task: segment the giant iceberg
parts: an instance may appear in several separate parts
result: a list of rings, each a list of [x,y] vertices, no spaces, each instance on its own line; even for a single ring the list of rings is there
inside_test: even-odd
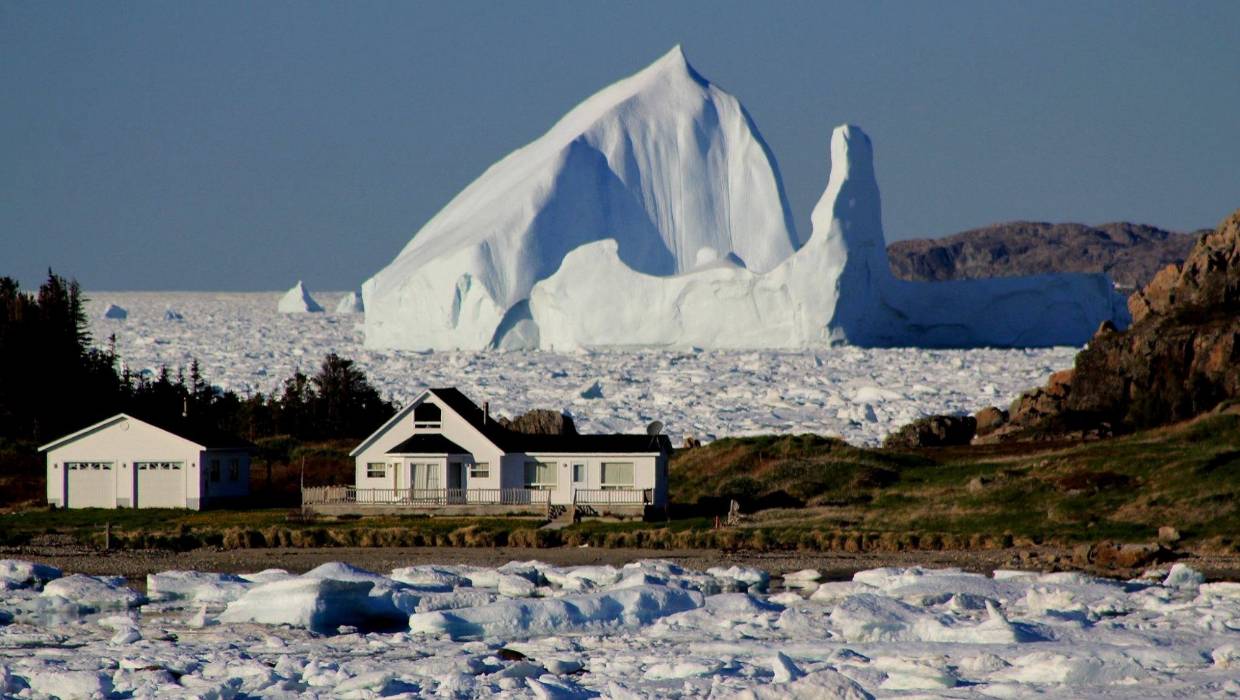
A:
[[[418,349],[472,348],[538,345],[537,333],[529,321],[527,299],[535,284],[555,272],[568,252],[597,240],[612,239],[625,266],[649,275],[686,273],[701,262],[729,257],[761,272],[775,267],[800,245],[773,157],[740,102],[696,73],[678,46],[649,67],[597,93],[568,113],[543,136],[493,165],[426,224],[392,262],[363,285],[367,346]]]
[[[846,343],[867,346],[1028,346],[1084,343],[1103,320],[1126,323],[1126,306],[1105,276],[1074,274],[917,284],[893,278],[888,264],[870,139],[857,127],[839,127],[831,139],[832,166],[827,189],[813,212],[811,237],[803,241],[794,230],[775,161],[739,101],[699,76],[677,47],[648,68],[599,92],[563,117],[547,134],[492,166],[423,227],[396,259],[363,285],[367,346],[415,349],[639,347],[802,348]]]

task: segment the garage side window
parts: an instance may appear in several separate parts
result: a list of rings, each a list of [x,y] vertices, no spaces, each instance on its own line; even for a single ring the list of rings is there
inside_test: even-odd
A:
[[[386,464],[382,462],[371,463],[367,463],[367,467],[366,476],[369,478],[382,478],[386,476]]]
[[[229,468],[229,481],[238,481],[240,477],[240,459],[236,458],[230,459]]]
[[[210,480],[214,482],[219,482],[221,477],[220,460],[218,459],[212,459],[210,463]]]

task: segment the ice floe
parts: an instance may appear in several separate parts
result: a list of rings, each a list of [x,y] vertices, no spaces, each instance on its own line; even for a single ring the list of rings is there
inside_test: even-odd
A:
[[[1159,578],[1117,581],[1075,574],[1001,571],[990,577],[957,570],[891,567],[858,572],[852,579],[766,594],[766,572],[738,566],[698,572],[658,559],[611,566],[559,567],[531,560],[494,567],[423,565],[378,573],[335,562],[299,575],[277,570],[237,575],[177,570],[152,574],[146,582],[150,601],[117,578],[68,575],[31,562],[2,560],[0,574],[0,693],[4,697],[447,697],[574,698],[720,697],[735,698],[1016,697],[1142,697],[1229,697],[1240,693],[1240,584],[1203,581],[1198,571],[1179,565]],[[818,571],[785,574],[784,581],[814,581]]]

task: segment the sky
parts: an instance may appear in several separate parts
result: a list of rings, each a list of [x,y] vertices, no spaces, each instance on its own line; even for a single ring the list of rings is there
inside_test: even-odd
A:
[[[809,213],[826,184],[830,128],[849,121],[864,128],[874,143],[887,239],[936,237],[999,221],[1136,221],[1181,231],[1213,226],[1240,204],[1240,2],[643,2],[175,2],[73,3],[0,1],[0,273],[35,287],[50,267],[92,290],[278,290],[302,279],[312,291],[353,289],[392,260],[422,225],[490,164],[541,135],[564,113],[599,89],[644,67],[679,42],[699,73],[742,100],[777,158],[798,229],[807,232]]]

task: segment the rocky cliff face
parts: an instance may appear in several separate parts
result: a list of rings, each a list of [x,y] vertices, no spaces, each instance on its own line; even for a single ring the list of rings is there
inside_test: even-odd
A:
[[[978,228],[943,238],[898,241],[887,246],[892,270],[897,277],[912,281],[932,281],[1071,272],[1100,272],[1108,274],[1115,283],[1127,289],[1135,289],[1148,283],[1157,271],[1169,264],[1183,262],[1201,231],[1195,234],[1177,233],[1149,226],[1124,222],[1090,226],[1072,223],[1059,224],[1017,221]]]
[[[1127,331],[1119,332],[1106,323],[1076,359],[1075,368],[1054,374],[1046,386],[1026,392],[1012,405],[1010,421],[985,437],[984,441],[1103,436],[1185,420],[1215,408],[1224,401],[1240,399],[1240,210],[1236,211],[1213,232],[1202,236],[1183,263],[1170,265],[1160,271],[1147,286],[1133,294],[1128,303],[1135,322]]]

